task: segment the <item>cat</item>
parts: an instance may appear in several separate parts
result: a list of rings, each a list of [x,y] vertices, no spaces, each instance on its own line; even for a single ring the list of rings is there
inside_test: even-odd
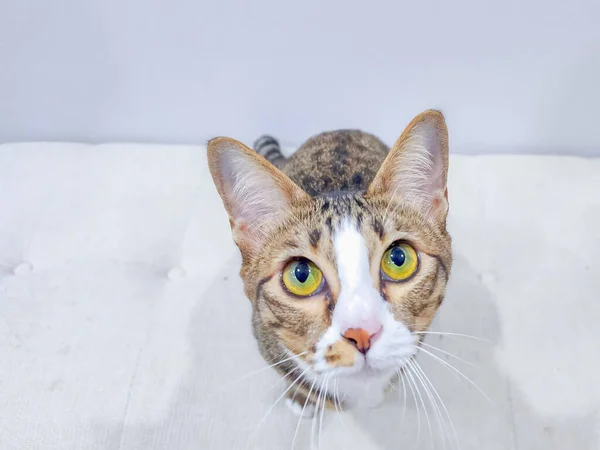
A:
[[[390,383],[402,374],[418,351],[423,337],[443,300],[452,263],[451,240],[446,228],[447,212],[448,132],[444,117],[440,111],[428,110],[413,119],[391,149],[375,136],[356,130],[342,130],[322,133],[309,139],[289,158],[284,157],[276,140],[268,135],[259,139],[252,150],[236,140],[220,137],[208,142],[208,159],[210,172],[228,214],[234,240],[242,254],[241,276],[246,294],[253,307],[253,331],[261,354],[288,382],[287,403],[297,414],[310,417],[317,408],[344,408],[375,407],[381,402]]]

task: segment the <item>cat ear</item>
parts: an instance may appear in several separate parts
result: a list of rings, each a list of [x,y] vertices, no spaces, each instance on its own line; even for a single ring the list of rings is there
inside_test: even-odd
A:
[[[306,193],[278,169],[257,153],[236,140],[227,138],[215,138],[208,143],[208,161],[211,174],[229,216],[234,239],[240,248],[249,249],[257,249],[263,244],[273,226],[298,202],[311,199]]]
[[[385,195],[394,197],[413,204],[422,209],[424,213],[445,218],[448,206],[447,197],[448,145],[448,132],[442,112],[429,110],[422,113],[412,120],[390,151],[368,189],[367,195]]]

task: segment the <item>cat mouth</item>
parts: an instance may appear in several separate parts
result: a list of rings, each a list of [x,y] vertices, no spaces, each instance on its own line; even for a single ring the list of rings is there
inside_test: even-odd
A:
[[[380,375],[386,373],[398,371],[403,369],[407,365],[409,361],[412,356],[408,358],[404,358],[399,361],[384,361],[386,362],[368,360],[370,359],[365,357],[364,366],[356,373],[361,373],[374,376]]]
[[[341,377],[361,382],[369,382],[369,380],[373,380],[385,378],[390,378],[394,372],[394,368],[388,368],[376,367],[366,364],[363,367],[353,372],[347,373],[341,376]]]
[[[393,366],[386,364],[382,365],[370,360],[367,355],[361,355],[362,361],[358,364],[354,366],[354,370],[346,375],[351,377],[355,376],[362,377],[376,377],[391,371],[393,370]]]

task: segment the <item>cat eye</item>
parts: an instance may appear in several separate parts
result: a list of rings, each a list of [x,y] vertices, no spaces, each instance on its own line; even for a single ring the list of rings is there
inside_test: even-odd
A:
[[[301,258],[289,262],[285,267],[282,274],[282,281],[285,287],[291,294],[302,297],[306,297],[315,293],[322,287],[323,281],[323,276],[321,270],[311,261],[305,258]]]
[[[381,270],[386,277],[393,281],[405,281],[412,277],[416,272],[418,268],[419,262],[418,256],[414,248],[409,244],[405,242],[396,242],[389,247],[384,254],[381,261]]]

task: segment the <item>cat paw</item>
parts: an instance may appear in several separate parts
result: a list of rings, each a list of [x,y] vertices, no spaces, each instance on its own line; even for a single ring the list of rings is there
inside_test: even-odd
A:
[[[292,399],[286,399],[286,404],[291,411],[297,416],[304,418],[314,418],[315,409],[314,405],[311,403],[304,405]]]

